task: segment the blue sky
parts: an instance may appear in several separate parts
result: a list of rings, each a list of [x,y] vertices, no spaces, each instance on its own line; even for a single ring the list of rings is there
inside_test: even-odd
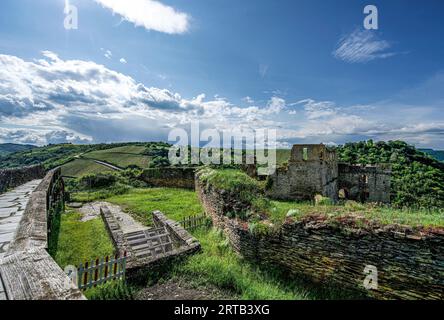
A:
[[[165,140],[172,128],[188,126],[190,121],[199,120],[204,128],[276,128],[281,146],[304,142],[341,143],[371,138],[377,140],[403,139],[418,146],[444,149],[444,45],[442,40],[444,32],[444,2],[438,0],[408,1],[309,0],[305,1],[238,0],[131,0],[72,0],[68,2],[78,9],[78,29],[67,31],[64,26],[66,0],[3,0],[0,4],[0,142],[13,142],[42,144],[68,141],[77,143],[145,140]],[[368,4],[377,5],[379,16],[379,29],[370,31],[363,28],[364,8]]]

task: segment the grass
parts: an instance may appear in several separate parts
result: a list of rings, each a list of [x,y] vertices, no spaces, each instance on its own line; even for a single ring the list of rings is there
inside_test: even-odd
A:
[[[377,206],[370,204],[362,204],[351,201],[346,202],[344,205],[330,205],[314,206],[308,202],[299,202],[271,201],[272,207],[270,218],[272,222],[278,223],[284,220],[289,210],[294,210],[293,218],[297,219],[310,214],[321,214],[330,218],[334,218],[349,215],[353,215],[384,224],[395,224],[408,225],[414,227],[418,226],[433,227],[444,227],[444,209],[440,210],[416,209],[399,209],[383,206]]]
[[[106,199],[117,195],[121,195],[126,193],[132,190],[130,186],[118,183],[108,188],[93,189],[88,191],[77,191],[71,193],[71,202],[88,202]]]
[[[225,291],[231,292],[235,298],[246,300],[298,300],[307,299],[308,295],[306,291],[283,281],[275,275],[252,265],[240,258],[231,248],[228,242],[220,231],[214,230],[198,230],[193,234],[200,242],[202,246],[202,253],[192,256],[182,264],[178,265],[173,271],[174,276],[182,277],[199,286],[211,285]]]
[[[92,160],[88,159],[84,159],[80,158],[70,162],[66,164],[61,167],[62,175],[66,176],[75,177],[81,177],[89,174],[93,174],[105,172],[109,172],[113,171],[113,170],[105,166],[98,164]]]
[[[128,193],[107,198],[106,200],[112,203],[119,205],[143,223],[148,225],[151,223],[148,214],[155,210],[159,210],[174,220],[179,221],[189,216],[203,213],[203,209],[195,192],[190,190],[181,189],[159,188],[152,188],[148,189],[131,189]]]
[[[106,162],[122,168],[125,168],[131,165],[136,165],[142,168],[148,168],[150,161],[150,157],[142,154],[142,153],[146,148],[143,146],[137,146],[133,145],[131,146],[126,146],[120,147],[104,150],[94,151],[87,153],[83,155],[84,158],[98,160]]]
[[[62,269],[68,265],[72,265],[77,266],[81,263],[114,254],[114,247],[101,218],[94,219],[84,222],[80,221],[82,214],[72,210],[67,210],[67,212],[61,216],[60,229],[56,252],[54,256],[55,260]]]

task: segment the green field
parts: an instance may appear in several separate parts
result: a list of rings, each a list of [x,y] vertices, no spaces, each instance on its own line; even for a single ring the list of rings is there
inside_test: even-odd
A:
[[[161,211],[169,217],[177,221],[179,221],[186,217],[203,213],[203,209],[195,192],[190,190],[180,189],[156,188],[151,188],[149,189],[133,189],[128,193],[111,197],[106,201],[119,205],[136,218],[143,223],[148,224],[150,223],[150,213],[157,210]]]
[[[121,168],[125,168],[131,165],[136,165],[142,168],[148,168],[150,161],[150,157],[142,154],[142,152],[146,150],[146,147],[142,146],[132,145],[120,147],[104,150],[95,151],[87,153],[82,156],[84,158],[97,160],[106,162],[114,165]]]
[[[113,170],[103,165],[97,163],[92,160],[88,159],[79,158],[66,164],[61,167],[62,173],[63,176],[76,177],[81,177],[88,174],[94,174],[104,172],[109,172],[113,171]]]

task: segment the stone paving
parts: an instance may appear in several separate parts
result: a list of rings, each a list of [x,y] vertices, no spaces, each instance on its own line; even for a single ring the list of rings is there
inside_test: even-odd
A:
[[[17,228],[22,217],[30,195],[42,180],[34,180],[3,194],[0,194],[0,262],[7,251],[10,243],[13,239]],[[0,274],[0,300],[5,300],[7,299]]]
[[[13,239],[16,230],[24,212],[26,205],[33,190],[37,187],[41,180],[33,180],[10,191],[0,195],[0,260],[2,259],[8,249],[9,244]]]

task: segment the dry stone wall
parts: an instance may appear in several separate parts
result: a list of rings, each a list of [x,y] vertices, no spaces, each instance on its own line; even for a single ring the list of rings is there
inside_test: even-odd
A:
[[[45,171],[42,165],[33,166],[20,168],[10,169],[0,169],[0,193],[4,192],[8,189],[17,187],[27,182],[38,179],[42,179],[45,175]]]
[[[247,259],[261,264],[279,266],[297,276],[303,276],[322,285],[332,285],[343,290],[379,299],[444,299],[444,229],[412,228],[394,225],[384,226],[369,222],[362,223],[351,217],[333,221],[327,219],[323,216],[310,216],[298,221],[289,219],[277,230],[269,234],[255,235],[250,233],[246,222],[225,217],[227,210],[222,192],[197,180],[196,189],[206,211],[212,218],[215,225],[223,229],[234,249]],[[370,265],[378,268],[378,289],[364,290],[365,268]]]
[[[169,167],[165,168],[157,168],[145,169],[141,175],[140,179],[148,184],[153,187],[162,187],[177,188],[194,189],[195,184],[194,179],[196,168],[182,168]]]

